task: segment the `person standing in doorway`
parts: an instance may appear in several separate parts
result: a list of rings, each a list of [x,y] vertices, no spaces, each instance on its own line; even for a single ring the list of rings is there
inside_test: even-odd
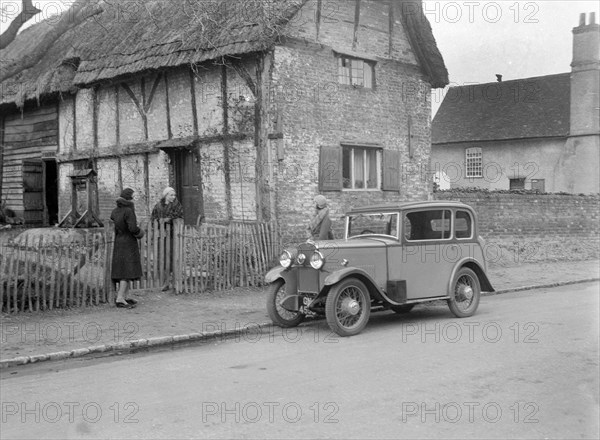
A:
[[[112,212],[110,217],[115,226],[115,235],[112,259],[111,277],[113,282],[118,285],[116,302],[116,306],[120,308],[132,308],[136,306],[138,300],[128,298],[129,286],[130,282],[140,279],[142,275],[141,261],[138,242],[144,235],[144,231],[138,227],[133,200],[134,189],[129,188],[124,188],[116,202],[117,206]]]
[[[172,227],[174,219],[183,219],[184,215],[182,204],[177,200],[175,188],[167,187],[163,190],[161,199],[157,202],[152,211],[151,216],[151,222],[157,221],[171,225],[171,243],[173,243],[173,238],[174,236]],[[163,292],[171,289],[171,273],[169,273],[162,288]],[[173,247],[171,247],[170,260],[171,264],[171,268],[173,268]]]

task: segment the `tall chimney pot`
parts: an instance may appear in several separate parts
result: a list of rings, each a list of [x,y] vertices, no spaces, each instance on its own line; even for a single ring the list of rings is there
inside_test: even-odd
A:
[[[595,24],[595,12],[590,12],[589,17],[589,24],[591,25]]]
[[[580,13],[580,17],[579,26],[585,26],[586,22],[585,17],[586,19],[586,14],[584,13]]]

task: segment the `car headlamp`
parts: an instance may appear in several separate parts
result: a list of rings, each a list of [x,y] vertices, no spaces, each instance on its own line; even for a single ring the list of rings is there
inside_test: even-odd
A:
[[[292,256],[290,252],[286,251],[285,251],[279,256],[279,261],[282,267],[287,268],[291,267],[292,261]]]
[[[315,269],[320,269],[324,264],[324,260],[323,256],[319,251],[315,251],[312,255],[310,259],[310,265]]]

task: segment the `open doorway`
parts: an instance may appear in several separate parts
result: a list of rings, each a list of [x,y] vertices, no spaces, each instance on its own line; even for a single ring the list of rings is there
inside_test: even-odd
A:
[[[44,193],[45,215],[45,224],[51,226],[58,224],[59,220],[58,215],[58,169],[56,160],[52,159],[46,159],[43,161],[44,167]]]

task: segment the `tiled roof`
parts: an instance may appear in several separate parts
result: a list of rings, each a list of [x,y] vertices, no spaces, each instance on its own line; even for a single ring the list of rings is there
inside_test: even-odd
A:
[[[559,74],[506,81],[456,87],[449,89],[432,123],[432,144],[439,144],[457,142],[546,137],[560,137],[569,135],[570,117],[570,73]]]

